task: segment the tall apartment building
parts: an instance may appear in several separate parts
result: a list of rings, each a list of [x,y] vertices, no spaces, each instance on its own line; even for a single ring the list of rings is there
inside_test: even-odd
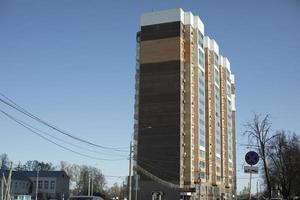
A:
[[[135,123],[134,127],[135,167],[135,185],[132,196],[140,200],[149,199],[153,192],[164,192],[163,199],[178,200],[183,196],[188,199],[231,199],[235,191],[235,110],[234,77],[231,73],[228,59],[219,54],[219,47],[215,41],[204,35],[204,26],[200,18],[189,12],[185,12],[181,9],[172,9],[163,11],[144,13],[141,18],[141,29],[137,34],[136,88],[135,103]]]

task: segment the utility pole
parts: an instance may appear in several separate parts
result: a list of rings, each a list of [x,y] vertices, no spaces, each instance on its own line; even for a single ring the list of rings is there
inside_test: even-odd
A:
[[[132,185],[132,140],[130,143],[129,161],[129,184],[128,182],[129,186],[129,191],[128,200],[133,200],[131,199]]]
[[[37,200],[38,196],[38,191],[39,183],[38,185],[39,179],[39,166],[37,169],[36,185],[36,193],[35,200]]]
[[[1,180],[1,200],[4,200],[4,193],[3,195],[4,191],[4,177],[5,177],[3,172]]]
[[[12,169],[12,161],[10,167],[10,168],[7,180],[5,178],[4,181],[6,182],[4,182],[6,189],[5,187],[5,191],[4,200],[10,200],[11,198],[11,185]]]
[[[260,192],[258,193],[262,194],[261,191],[261,182],[259,186],[259,190]]]
[[[91,182],[90,178],[91,180],[90,174],[89,172],[88,175],[88,196],[90,196],[90,180]]]
[[[93,188],[94,190],[93,185],[93,173],[92,171],[91,178],[91,196],[93,196]]]
[[[249,192],[249,200],[251,200],[251,186],[252,182],[251,184],[252,180],[252,172],[250,172],[250,179]]]
[[[257,199],[259,199],[258,186],[258,179],[257,182]]]
[[[123,200],[125,199],[125,179],[124,181],[125,177],[123,180]]]

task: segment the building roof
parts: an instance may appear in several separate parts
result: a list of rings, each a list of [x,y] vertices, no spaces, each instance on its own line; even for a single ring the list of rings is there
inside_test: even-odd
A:
[[[69,176],[64,172],[66,171],[39,171],[39,177],[65,177],[69,178]],[[36,177],[37,175],[37,171],[19,171],[19,173],[21,173],[28,177]]]
[[[13,171],[12,174],[12,179],[15,180],[29,180],[30,177],[36,177],[37,175],[37,171]],[[66,171],[39,171],[39,177],[64,177],[69,178],[69,176],[64,172]],[[8,176],[9,172],[9,170],[0,170],[1,174],[4,173],[6,177]],[[2,178],[2,175],[1,176]]]
[[[20,173],[16,173],[16,171],[13,171],[12,174],[12,180],[26,181],[30,181],[28,182],[32,181],[25,175]],[[9,174],[9,170],[0,170],[0,179],[2,179],[2,178],[3,173],[6,178],[7,178]]]

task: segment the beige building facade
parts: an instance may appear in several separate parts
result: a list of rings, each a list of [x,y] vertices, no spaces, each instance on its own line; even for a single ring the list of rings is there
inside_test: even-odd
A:
[[[214,40],[204,35],[204,25],[199,17],[194,15],[190,12],[185,12],[181,9],[166,10],[141,14],[141,29],[137,34],[136,80],[135,93],[134,149],[135,183],[133,199],[149,199],[154,192],[163,192],[163,199],[231,199],[235,193],[235,112],[234,77],[231,73],[229,60],[219,54],[219,46]]]

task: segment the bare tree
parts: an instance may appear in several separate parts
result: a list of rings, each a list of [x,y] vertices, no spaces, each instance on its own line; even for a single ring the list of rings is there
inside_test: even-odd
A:
[[[3,170],[7,170],[9,167],[9,159],[7,154],[5,153],[4,153],[0,155],[0,169]]]
[[[114,183],[113,186],[112,186],[109,188],[107,190],[108,195],[110,198],[111,199],[118,197],[119,199],[123,199],[121,197],[125,198],[123,197],[124,195],[124,189],[123,185],[119,185],[118,183]]]
[[[271,126],[270,117],[269,115],[265,115],[262,119],[259,115],[255,114],[253,119],[254,120],[245,124],[246,131],[245,129],[244,135],[247,135],[250,143],[254,144],[258,151],[258,153],[262,162],[264,174],[267,186],[268,197],[271,198],[271,189],[272,191],[269,172],[268,159],[268,147],[273,138],[277,136],[278,135],[272,135],[271,132]]]
[[[276,133],[280,136],[275,138],[272,142],[270,149],[269,164],[270,162],[270,177],[272,181],[272,186],[277,188],[280,192],[284,199],[291,199],[293,193],[295,193],[299,188],[295,185],[299,184],[299,180],[297,179],[299,176],[300,152],[299,145],[300,144],[299,137],[294,134],[292,136],[287,134],[285,131],[280,131]]]

